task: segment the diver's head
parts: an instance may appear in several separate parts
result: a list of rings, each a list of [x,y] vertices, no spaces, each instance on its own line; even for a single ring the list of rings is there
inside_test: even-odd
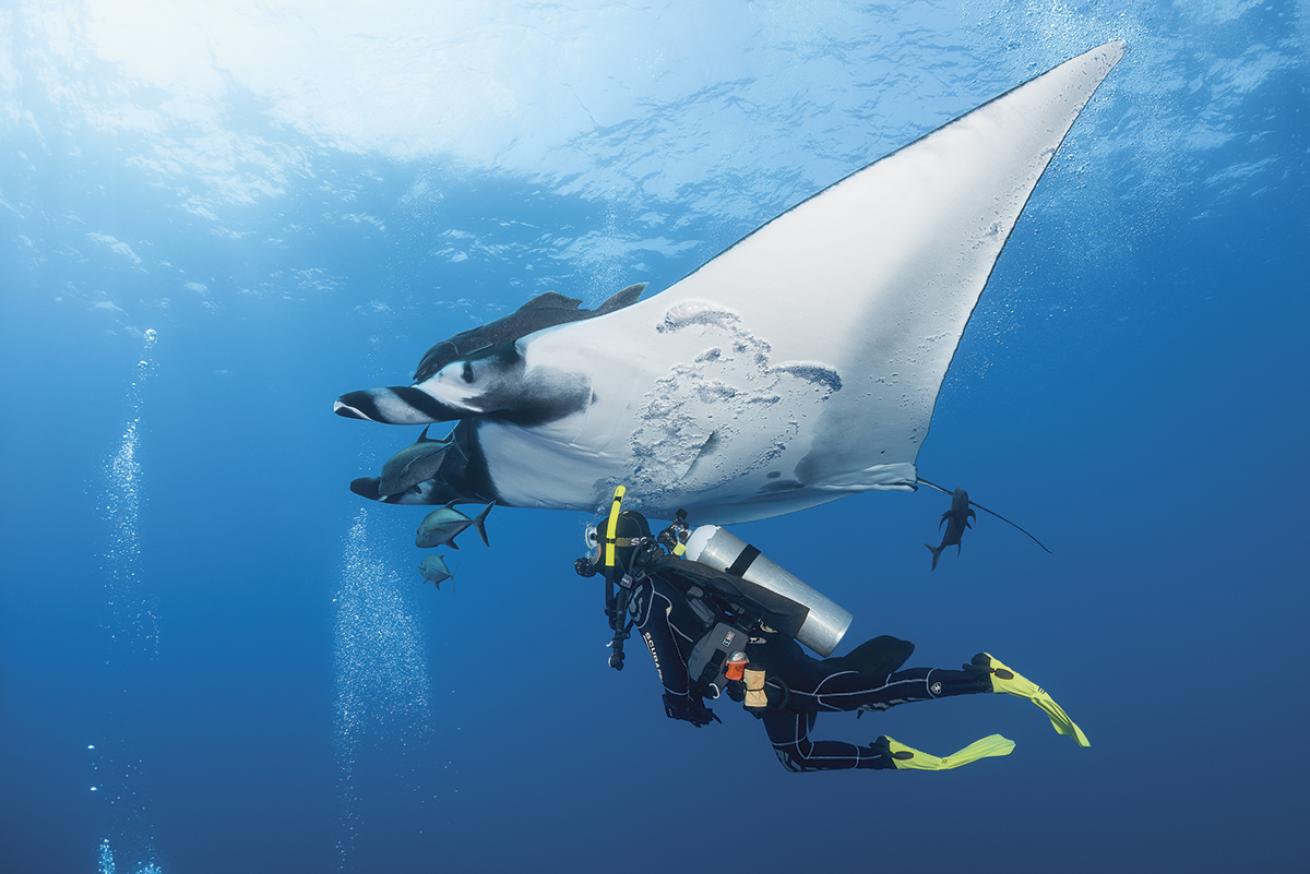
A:
[[[654,544],[649,523],[642,514],[633,510],[625,510],[618,515],[616,527],[616,558],[615,567],[622,573],[633,567],[634,554],[648,552]]]
[[[615,519],[615,567],[622,573],[630,568],[635,549],[648,550],[654,545],[649,524],[643,515],[635,511],[621,511]],[[606,521],[600,520],[588,524],[584,530],[584,542],[587,558],[592,565],[599,568],[603,565],[604,555]]]

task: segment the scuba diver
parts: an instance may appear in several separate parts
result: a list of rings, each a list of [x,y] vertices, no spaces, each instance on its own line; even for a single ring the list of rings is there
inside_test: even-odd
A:
[[[574,565],[581,576],[605,573],[606,609],[612,631],[610,666],[622,670],[624,642],[634,628],[649,649],[661,682],[666,716],[701,727],[719,719],[704,701],[726,695],[760,718],[780,762],[790,771],[853,769],[949,770],[986,757],[1009,755],[1015,744],[1000,735],[989,735],[948,756],[935,756],[883,735],[865,745],[811,737],[819,712],[884,710],[899,704],[970,694],[1003,693],[1030,700],[1048,716],[1054,729],[1084,747],[1091,746],[1083,732],[1042,688],[986,652],[959,668],[904,668],[914,644],[888,636],[874,637],[843,656],[818,659],[803,652],[801,643],[828,657],[850,625],[851,615],[721,527],[703,526],[691,532],[682,513],[656,538],[641,513],[621,509],[624,487],[618,487],[604,528],[588,525],[587,544],[592,553]]]

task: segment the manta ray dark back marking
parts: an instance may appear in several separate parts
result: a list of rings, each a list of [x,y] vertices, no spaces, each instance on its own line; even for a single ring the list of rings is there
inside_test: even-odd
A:
[[[610,297],[594,310],[580,310],[581,301],[553,292],[547,292],[527,302],[512,314],[484,325],[457,334],[432,346],[423,356],[414,374],[413,381],[419,383],[429,378],[444,366],[454,360],[468,357],[486,348],[518,339],[536,331],[562,324],[588,319],[626,307],[636,302],[645,288],[645,284],[636,284],[623,289]]]

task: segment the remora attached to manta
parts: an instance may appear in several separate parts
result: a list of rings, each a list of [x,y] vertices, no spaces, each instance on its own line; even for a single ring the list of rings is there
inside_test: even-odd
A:
[[[479,498],[514,506],[591,510],[601,505],[615,482],[625,482],[647,512],[668,517],[682,506],[702,521],[734,522],[780,515],[868,489],[913,489],[917,455],[929,428],[937,394],[961,336],[1004,244],[1048,163],[1094,91],[1123,55],[1124,44],[1115,40],[1074,58],[856,172],[772,220],[669,288],[647,299],[583,321],[572,320],[496,342],[433,367],[434,348],[419,366],[416,385],[354,392],[336,401],[338,414],[397,424],[460,420],[454,435],[469,457],[451,477],[439,476],[421,499],[427,503]]]
[[[446,454],[454,444],[453,439],[439,440],[427,437],[428,428],[426,426],[416,442],[402,450],[386,462],[378,482],[379,497],[391,497],[403,495],[420,484],[436,477],[440,470]]]

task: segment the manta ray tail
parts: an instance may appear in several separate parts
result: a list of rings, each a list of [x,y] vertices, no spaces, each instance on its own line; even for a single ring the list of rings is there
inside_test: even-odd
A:
[[[970,505],[997,518],[1006,524],[1014,528],[1029,538],[1048,554],[1053,552],[1034,535],[1010,519],[970,499]],[[917,476],[915,484],[922,484],[948,495],[953,494],[953,490],[948,489],[940,485]],[[934,568],[936,563],[934,559]]]
[[[491,510],[496,505],[492,502],[487,504],[478,516],[474,518],[473,523],[485,545],[489,546],[489,541],[485,526],[485,521]]]

